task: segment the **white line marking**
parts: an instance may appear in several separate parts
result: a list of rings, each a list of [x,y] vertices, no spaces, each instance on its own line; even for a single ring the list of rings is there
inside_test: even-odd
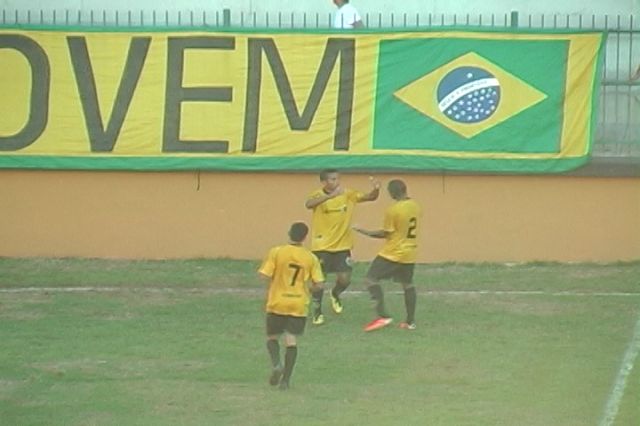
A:
[[[634,333],[625,354],[613,388],[607,402],[603,418],[599,424],[601,426],[610,426],[614,424],[625,390],[627,380],[634,366],[637,357],[640,352],[640,315],[636,324]]]
[[[248,294],[264,294],[264,288],[217,288],[199,287],[191,288],[169,287],[17,287],[15,288],[0,288],[0,293],[76,293],[89,292],[102,293],[125,292],[168,293],[205,293],[218,294],[225,293]],[[519,295],[528,296],[545,295],[549,296],[608,297],[640,297],[640,292],[594,292],[566,291],[556,292],[517,290],[429,290],[418,292],[424,295],[449,295],[456,296],[485,295]],[[347,290],[346,294],[369,294],[363,290]],[[388,291],[389,294],[403,294],[403,291]]]

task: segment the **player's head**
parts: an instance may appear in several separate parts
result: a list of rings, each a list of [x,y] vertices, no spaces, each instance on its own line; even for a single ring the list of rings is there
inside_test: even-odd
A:
[[[398,179],[394,179],[389,182],[387,188],[390,195],[393,199],[398,200],[406,198],[407,194],[407,189],[406,185],[403,180]]]
[[[335,169],[325,169],[320,172],[320,180],[327,191],[332,191],[339,186],[339,172]]]
[[[308,233],[308,226],[303,222],[296,222],[291,225],[289,232],[289,237],[292,242],[300,243],[304,241]]]
[[[333,0],[333,3],[337,6],[339,7],[345,4],[349,3],[349,0]]]

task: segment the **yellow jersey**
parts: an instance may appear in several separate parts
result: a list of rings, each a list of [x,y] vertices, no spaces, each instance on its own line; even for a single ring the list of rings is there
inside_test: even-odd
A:
[[[263,262],[259,269],[260,273],[270,278],[266,306],[266,312],[301,317],[307,317],[310,298],[309,281],[316,283],[324,282],[324,278],[318,258],[306,248],[298,245],[289,244],[272,248]]]
[[[385,213],[383,226],[383,230],[388,233],[386,240],[378,255],[392,261],[400,263],[415,263],[417,255],[417,240],[421,213],[421,209],[417,202],[412,199],[398,200],[388,208]]]
[[[355,204],[362,202],[365,197],[363,192],[347,189],[342,194],[318,205],[313,208],[311,225],[311,249],[314,251],[326,251],[335,252],[345,250],[351,250],[353,247],[353,237],[351,227],[351,223],[354,210]],[[313,199],[326,195],[322,188],[315,191],[309,195],[308,199]]]

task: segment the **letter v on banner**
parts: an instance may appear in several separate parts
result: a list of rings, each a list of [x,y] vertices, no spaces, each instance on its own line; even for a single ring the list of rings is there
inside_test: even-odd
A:
[[[85,38],[81,36],[69,36],[67,40],[72,63],[83,110],[92,152],[112,152],[127,114],[136,87],[139,80],[151,41],[151,37],[135,37],[131,39],[125,66],[107,124],[105,128],[99,102],[95,76]]]

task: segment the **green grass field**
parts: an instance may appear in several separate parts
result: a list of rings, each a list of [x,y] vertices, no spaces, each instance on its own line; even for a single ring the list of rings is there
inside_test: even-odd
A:
[[[405,331],[393,327],[366,334],[361,328],[373,315],[362,281],[367,264],[357,264],[351,291],[344,296],[345,312],[339,317],[332,313],[325,299],[326,326],[308,328],[299,345],[298,361],[289,392],[274,390],[268,386],[269,364],[263,336],[263,290],[255,274],[257,262],[222,260],[163,261],[120,261],[61,259],[0,260],[0,425],[469,425],[613,425],[634,426],[640,425],[640,335],[640,262],[605,265],[526,264],[522,265],[420,265],[415,273],[418,298],[417,331]],[[403,319],[403,300],[398,288],[391,283],[385,285],[387,304],[398,322]],[[607,413],[615,415],[614,422],[605,420]]]

